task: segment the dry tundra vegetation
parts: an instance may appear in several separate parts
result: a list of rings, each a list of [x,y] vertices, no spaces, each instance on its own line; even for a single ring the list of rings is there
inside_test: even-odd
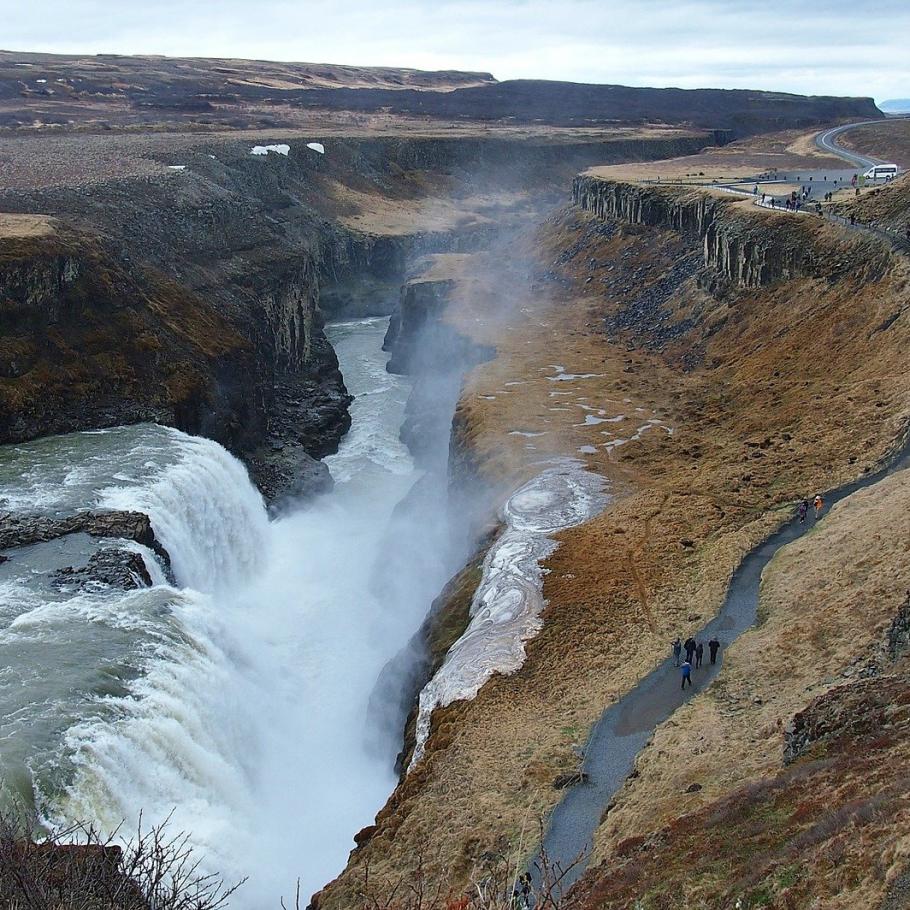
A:
[[[518,851],[527,818],[545,814],[561,796],[553,781],[577,768],[577,752],[596,717],[664,656],[671,637],[695,631],[718,609],[733,569],[748,550],[789,517],[798,499],[868,472],[888,457],[907,430],[910,264],[875,241],[821,222],[744,209],[731,200],[730,218],[742,217],[768,238],[809,246],[820,264],[813,273],[749,290],[722,284],[702,269],[700,245],[673,231],[604,222],[568,208],[519,241],[503,273],[502,256],[437,257],[428,265],[431,278],[459,279],[446,317],[462,331],[497,347],[497,356],[470,375],[456,417],[456,435],[484,476],[509,488],[545,455],[575,455],[609,479],[615,499],[600,517],[559,535],[561,546],[547,564],[545,624],[519,673],[491,679],[475,699],[437,710],[427,751],[359,841],[346,873],[319,896],[320,907],[352,906],[366,867],[376,888],[401,880],[420,854],[420,874],[461,896],[484,855]],[[810,535],[779,553],[762,584],[759,625],[731,648],[721,678],[658,729],[596,833],[595,864],[571,899],[586,907],[743,906],[898,906],[910,854],[906,768],[906,662],[887,636],[910,587],[905,510],[909,483],[898,474],[839,505]],[[785,765],[787,735],[798,712],[817,713],[826,732]],[[577,379],[553,381],[560,368]]]

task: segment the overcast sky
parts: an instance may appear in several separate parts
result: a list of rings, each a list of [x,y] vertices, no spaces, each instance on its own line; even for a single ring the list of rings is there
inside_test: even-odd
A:
[[[9,0],[0,0],[0,45],[6,49],[70,53],[156,53],[174,55],[250,57],[279,60],[490,71],[499,79],[528,77],[636,85],[696,87],[748,87],[817,94],[873,95],[877,100],[910,96],[910,0],[820,0],[816,2],[683,0],[327,0]]]

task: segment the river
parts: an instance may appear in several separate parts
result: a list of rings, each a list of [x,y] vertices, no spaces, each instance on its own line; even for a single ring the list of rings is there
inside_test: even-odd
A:
[[[0,508],[53,514],[94,507],[144,510],[171,556],[177,586],[170,586],[151,552],[142,553],[156,584],[134,591],[61,589],[51,581],[52,569],[84,562],[100,543],[82,534],[16,551],[0,569],[0,751],[5,797],[32,801],[49,825],[80,819],[130,831],[142,811],[146,824],[172,816],[170,831],[188,831],[207,868],[233,880],[249,875],[233,906],[276,907],[279,895],[292,895],[298,877],[307,896],[343,869],[354,833],[369,823],[396,783],[392,767],[401,729],[368,723],[369,699],[381,670],[418,628],[430,601],[454,566],[443,545],[445,515],[401,516],[395,510],[421,474],[398,438],[410,382],[386,372],[381,343],[388,320],[373,319],[332,325],[328,331],[354,402],[352,429],[327,462],[336,484],[334,491],[272,521],[241,463],[215,443],[152,424],[81,433],[0,448]]]

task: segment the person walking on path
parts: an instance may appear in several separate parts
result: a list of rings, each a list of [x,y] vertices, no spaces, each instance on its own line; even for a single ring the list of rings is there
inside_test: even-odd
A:
[[[809,503],[807,499],[803,499],[800,503],[798,507],[798,513],[799,521],[801,524],[805,522],[809,507]]]
[[[680,667],[680,658],[682,649],[682,645],[679,637],[676,637],[672,643],[672,651],[676,667]]]
[[[695,653],[696,660],[695,664],[695,668],[700,668],[702,663],[704,651],[704,643],[699,641],[696,646]]]
[[[686,659],[690,666],[693,662],[693,658],[696,647],[696,642],[691,636],[684,642],[684,647],[686,654]]]
[[[682,679],[681,689],[685,689],[687,684],[691,687],[692,685],[691,675],[692,665],[687,659],[683,664],[681,669]]]
[[[815,518],[819,519],[824,508],[824,502],[823,498],[820,493],[815,496],[814,500]]]
[[[712,665],[716,664],[716,659],[720,644],[720,643],[716,636],[711,638],[708,644],[710,655],[710,662]]]

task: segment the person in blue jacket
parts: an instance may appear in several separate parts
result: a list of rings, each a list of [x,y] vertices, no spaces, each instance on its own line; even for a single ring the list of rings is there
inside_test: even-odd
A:
[[[687,684],[691,687],[692,685],[691,675],[692,665],[687,659],[682,665],[681,671],[682,677],[682,689],[685,689]]]

